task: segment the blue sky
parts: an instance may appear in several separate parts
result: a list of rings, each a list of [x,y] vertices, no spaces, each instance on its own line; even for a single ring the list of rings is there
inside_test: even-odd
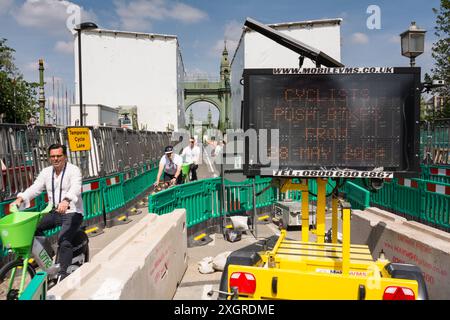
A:
[[[344,18],[341,28],[342,42],[342,63],[351,66],[408,66],[409,60],[400,54],[399,34],[407,29],[412,21],[416,21],[418,26],[427,30],[425,53],[416,60],[417,65],[422,67],[422,75],[433,67],[431,48],[436,39],[434,34],[435,18],[432,8],[438,8],[440,0],[397,0],[393,1],[337,0],[317,0],[313,1],[295,0],[229,0],[225,1],[207,0],[118,0],[96,1],[20,0],[0,0],[0,37],[8,39],[8,45],[16,50],[16,63],[27,80],[38,81],[37,63],[40,57],[46,61],[46,79],[49,84],[53,76],[73,92],[74,78],[73,37],[67,26],[72,23],[72,13],[77,11],[75,5],[81,7],[81,21],[94,21],[100,28],[177,35],[187,73],[205,73],[217,78],[219,74],[220,57],[225,38],[231,55],[240,36],[242,27],[247,16],[264,23],[277,23],[329,18]],[[366,10],[371,4],[380,7],[381,29],[368,29],[366,22],[370,15]],[[53,93],[47,89],[47,98]]]

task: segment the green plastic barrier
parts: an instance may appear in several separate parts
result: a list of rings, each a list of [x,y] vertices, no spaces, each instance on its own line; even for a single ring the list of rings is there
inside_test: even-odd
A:
[[[217,213],[220,212],[220,208],[213,209],[214,203],[213,199],[217,198],[220,182],[220,178],[215,178],[191,182],[190,184],[179,185],[160,192],[156,194],[149,196],[149,212],[159,214],[159,215],[169,213],[178,208],[186,208],[187,222],[187,226],[190,227],[214,217],[213,212]]]
[[[149,213],[154,213],[160,215],[168,213],[176,209],[178,204],[178,200],[175,195],[177,190],[178,190],[179,186],[176,186],[171,188],[161,191],[156,194],[149,196]]]
[[[398,179],[393,179],[389,182],[385,181],[383,187],[375,192],[371,192],[371,203],[390,211],[404,215],[406,218],[419,221],[435,227],[443,228],[450,232],[450,195],[448,195],[436,192],[428,191],[427,186],[428,183],[439,185],[441,189],[450,188],[450,184],[446,184],[438,181],[418,179],[410,179],[417,182],[417,188],[405,186],[398,184]],[[422,172],[427,172],[425,165]]]
[[[82,193],[83,204],[84,214],[84,220],[89,220],[97,217],[103,215],[103,192],[106,183],[104,178],[100,179],[92,180],[83,184],[89,184],[98,183],[98,189],[86,191]]]
[[[421,215],[421,219],[431,224],[449,229],[450,229],[450,219],[449,215],[450,209],[450,195],[443,194],[435,192],[431,192],[427,190],[426,185],[429,182],[423,182],[424,186],[423,195],[424,206],[425,210],[423,210]],[[450,184],[431,182],[445,188],[450,188]]]
[[[370,192],[362,187],[352,182],[348,181],[347,181],[344,186],[344,190],[346,194],[346,197],[350,203],[353,209],[363,210],[368,207],[370,206]]]
[[[221,216],[220,198],[221,178],[213,178],[193,182],[186,184],[173,187],[153,195],[149,196],[149,212],[160,214],[164,214],[172,212],[175,208],[185,208],[187,213],[187,226],[190,227],[196,224],[209,220],[209,219]],[[225,208],[225,214],[229,214],[243,212],[252,208],[251,181],[249,178],[248,180],[238,183],[226,181],[226,189],[227,205]],[[264,180],[257,182],[262,186],[268,182]]]
[[[376,191],[371,193],[371,202],[382,207],[384,207],[388,209],[392,209],[394,206],[394,198],[395,192],[396,180],[392,180],[392,182],[387,182],[385,181],[382,188]]]
[[[134,178],[135,170],[131,169],[124,172],[123,177],[123,183],[122,183],[124,199],[125,203],[128,203],[134,199],[134,192],[135,182]]]
[[[208,220],[213,218],[212,201],[213,191],[217,190],[218,185],[215,180],[208,179],[206,180],[195,181],[184,185],[179,185],[176,192],[177,202],[177,208],[186,208],[187,214],[187,226],[190,227],[194,225]]]
[[[417,219],[420,218],[422,209],[421,206],[422,199],[423,185],[422,181],[417,179],[410,179],[418,182],[420,188],[414,188],[396,184],[394,191],[394,197],[392,209],[396,212],[407,214],[409,217]]]
[[[179,185],[149,196],[149,212],[159,214],[164,214],[169,213],[178,208],[185,208],[187,213],[187,226],[189,227],[208,220],[212,218],[220,217],[222,213],[220,194],[221,194],[221,178],[213,178],[193,182],[183,185]],[[242,213],[253,209],[253,183],[255,184],[256,202],[256,208],[268,206],[283,197],[275,188],[270,188],[259,194],[264,189],[270,186],[272,178],[265,178],[257,177],[254,179],[248,179],[238,183],[225,180],[225,194],[224,213],[225,215]],[[294,191],[289,195],[299,198],[299,191]],[[330,193],[333,190],[334,186],[332,183],[328,188]]]
[[[136,175],[134,179],[134,190],[133,188],[134,194],[134,198],[136,198],[147,189],[151,186],[151,184],[147,184],[145,177],[146,171],[145,165],[140,165],[136,170]]]
[[[123,191],[123,174],[116,174],[116,175],[105,177],[104,180],[103,196],[104,202],[105,213],[108,214],[123,207],[125,203]]]

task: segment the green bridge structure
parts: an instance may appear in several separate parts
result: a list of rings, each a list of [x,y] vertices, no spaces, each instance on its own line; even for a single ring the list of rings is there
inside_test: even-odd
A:
[[[200,77],[192,81],[184,81],[184,97],[185,111],[194,104],[198,102],[207,102],[215,106],[218,110],[220,115],[218,129],[224,131],[229,128],[231,128],[230,118],[231,112],[231,98],[230,75],[230,70],[231,70],[228,58],[228,52],[225,45],[222,55],[222,58],[220,68],[220,77],[219,81],[211,81],[208,79]],[[188,127],[190,129],[193,125],[193,117],[191,117]]]

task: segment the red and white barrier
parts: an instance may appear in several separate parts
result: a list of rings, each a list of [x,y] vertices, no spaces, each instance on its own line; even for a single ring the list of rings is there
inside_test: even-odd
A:
[[[90,183],[86,184],[83,184],[82,187],[82,192],[85,192],[99,189],[99,182],[97,181],[95,182]]]
[[[434,175],[450,176],[450,169],[440,168],[430,168],[430,173]]]
[[[427,183],[427,191],[429,192],[433,192],[442,194],[446,195],[450,195],[450,186],[446,186],[432,183]]]
[[[130,172],[126,172],[124,175],[124,181],[129,180],[131,177],[131,173]]]
[[[418,189],[418,182],[414,180],[402,178],[398,178],[398,184],[404,186]]]
[[[120,182],[120,178],[119,176],[115,176],[117,177],[107,178],[106,181],[107,186],[116,185],[114,184],[119,184]]]

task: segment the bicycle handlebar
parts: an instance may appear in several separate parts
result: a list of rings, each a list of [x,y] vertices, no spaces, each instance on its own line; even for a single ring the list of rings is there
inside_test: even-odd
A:
[[[16,205],[10,205],[10,213],[14,213],[19,212],[18,206]]]
[[[49,202],[45,208],[41,211],[40,211],[42,215],[46,214],[50,212],[54,209],[53,206],[53,204]],[[16,205],[10,205],[10,213],[15,213],[20,212],[19,207]]]

